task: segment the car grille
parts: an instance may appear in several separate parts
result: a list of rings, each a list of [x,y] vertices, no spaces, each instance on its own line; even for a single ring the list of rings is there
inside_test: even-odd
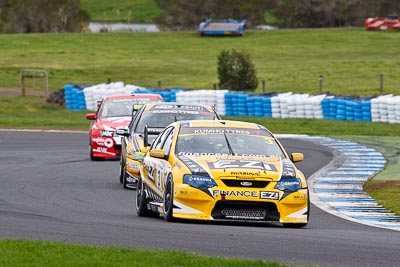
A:
[[[279,221],[279,213],[275,204],[267,202],[253,202],[235,201],[231,201],[219,200],[216,204],[212,212],[212,217],[217,220],[229,220],[236,221],[234,220],[243,221]]]
[[[225,208],[221,210],[221,214],[226,218],[237,219],[248,219],[261,220],[265,218],[266,214],[266,210],[264,209],[246,209],[242,208],[242,209],[229,208]]]
[[[269,183],[269,181],[264,181],[246,180],[239,180],[225,179],[221,179],[221,180],[226,186],[231,187],[238,187],[257,188],[265,188]]]

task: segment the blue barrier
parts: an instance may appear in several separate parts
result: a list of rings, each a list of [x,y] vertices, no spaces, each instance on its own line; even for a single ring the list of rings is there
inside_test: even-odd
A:
[[[83,91],[82,91],[84,87],[81,85],[68,84],[64,86],[64,91],[66,108],[72,110],[85,110],[86,108],[86,103]]]

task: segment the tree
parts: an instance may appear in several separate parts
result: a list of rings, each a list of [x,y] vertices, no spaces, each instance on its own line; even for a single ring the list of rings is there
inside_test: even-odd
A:
[[[55,0],[37,0],[33,1],[29,0],[10,0],[7,12],[7,20],[8,28],[12,31],[20,33],[47,32],[80,32],[86,27],[90,19],[86,11],[80,10],[80,0],[65,0],[61,1]]]
[[[258,80],[256,76],[256,71],[255,67],[250,58],[250,56],[247,52],[243,50],[239,52],[233,49],[231,52],[223,50],[218,57],[218,75],[220,86],[221,88],[225,88],[236,91],[244,91],[253,90],[257,88],[258,84]]]
[[[299,0],[295,1],[291,0],[275,0],[275,6],[272,13],[280,20],[280,26],[283,27],[297,28],[304,27],[332,27],[355,26],[363,26],[365,19],[369,17],[375,17],[380,16],[384,17],[390,14],[400,14],[400,0]]]
[[[168,0],[156,0],[157,5],[164,10],[164,15],[160,18],[159,22],[170,27],[172,26],[185,29],[195,29],[204,18],[225,19],[225,18],[240,19],[247,19],[250,24],[264,23],[264,13],[271,0],[205,0],[201,1],[195,0],[176,0],[172,1]]]

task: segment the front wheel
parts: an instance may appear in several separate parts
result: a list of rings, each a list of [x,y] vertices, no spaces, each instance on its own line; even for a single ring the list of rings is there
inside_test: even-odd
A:
[[[123,183],[124,176],[125,170],[125,160],[124,162],[122,155],[120,161],[120,165],[119,180],[122,185]]]
[[[147,208],[147,199],[145,190],[145,186],[143,183],[141,178],[139,178],[138,185],[137,184],[136,203],[136,211],[137,215],[141,217],[148,216],[159,215],[152,212],[152,211]]]
[[[102,158],[96,157],[93,155],[93,149],[91,143],[90,143],[89,147],[90,159],[93,161],[97,161],[102,160]]]
[[[173,221],[173,191],[174,193],[173,186],[172,178],[173,177],[169,176],[166,185],[164,195],[164,217],[167,222]]]
[[[306,226],[308,224],[306,223],[285,223],[282,225],[286,228],[302,228]]]

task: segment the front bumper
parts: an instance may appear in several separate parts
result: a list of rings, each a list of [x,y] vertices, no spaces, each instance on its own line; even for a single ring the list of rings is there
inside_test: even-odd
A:
[[[121,138],[119,137],[95,137],[91,139],[91,143],[92,151],[94,157],[112,159],[119,158],[121,154]]]
[[[308,190],[305,188],[289,194],[285,194],[278,190],[273,190],[270,188],[227,188],[215,187],[208,190],[209,192],[194,188],[184,184],[174,184],[174,208],[173,213],[176,218],[203,220],[250,222],[263,222],[268,223],[272,222],[289,223],[308,223]],[[271,197],[275,198],[276,195],[276,199],[268,199],[264,197]]]

